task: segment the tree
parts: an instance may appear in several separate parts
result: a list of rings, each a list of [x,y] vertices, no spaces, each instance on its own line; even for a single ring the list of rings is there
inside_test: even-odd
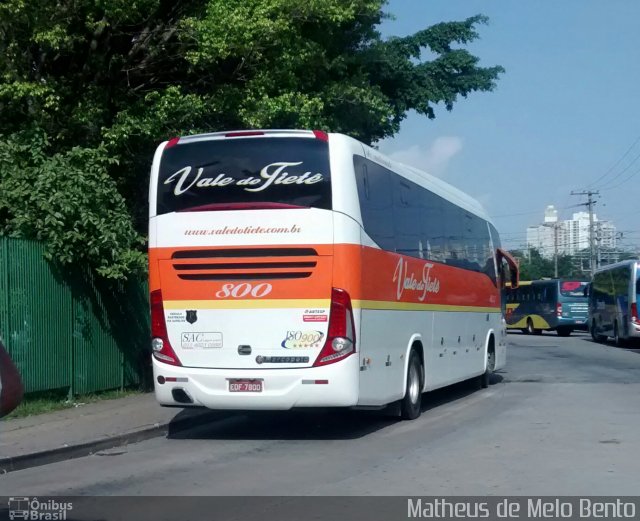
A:
[[[385,17],[383,0],[124,0],[94,1],[8,0],[0,4],[0,226],[5,233],[38,238],[47,242],[49,255],[63,262],[84,262],[106,277],[121,278],[145,265],[141,252],[146,224],[147,174],[154,145],[169,136],[237,128],[317,128],[346,133],[370,143],[395,134],[410,109],[433,119],[437,104],[451,110],[458,99],[476,91],[492,91],[502,67],[479,67],[479,59],[462,47],[478,37],[477,26],[488,21],[481,14],[458,22],[439,23],[407,37],[382,39],[377,28]],[[432,59],[422,57],[427,50]]]
[[[536,248],[531,248],[525,253],[519,250],[512,251],[513,256],[517,258],[520,265],[520,280],[540,280],[538,279],[553,277],[553,272],[554,268],[552,260],[545,259]]]
[[[520,250],[515,250],[511,252],[519,261],[520,269],[520,280],[538,280],[544,278],[555,278],[555,266],[553,258],[546,258],[541,255],[540,251],[535,248],[531,248],[524,252]],[[573,279],[584,279],[585,275],[581,269],[574,256],[565,254],[558,255],[558,278]]]
[[[558,274],[559,278],[576,279],[585,279],[585,274],[580,268],[579,263],[576,263],[574,256],[566,254],[562,254],[558,256]]]

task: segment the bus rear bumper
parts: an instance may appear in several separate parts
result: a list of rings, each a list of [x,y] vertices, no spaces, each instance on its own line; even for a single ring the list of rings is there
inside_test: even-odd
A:
[[[358,356],[353,356],[329,366],[295,369],[267,369],[263,370],[190,368],[168,365],[153,359],[154,384],[156,400],[162,405],[183,407],[201,406],[213,409],[246,410],[286,410],[296,407],[345,407],[357,405],[358,399],[358,385],[359,375]],[[262,380],[262,392],[230,392],[230,379],[245,380]]]
[[[556,329],[561,328],[586,331],[588,330],[588,320],[586,317],[582,318],[569,318],[563,317],[558,319],[558,324]]]

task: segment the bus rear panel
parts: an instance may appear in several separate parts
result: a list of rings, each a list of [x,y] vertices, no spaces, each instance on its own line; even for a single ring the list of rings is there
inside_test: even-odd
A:
[[[543,331],[554,331],[560,336],[569,336],[573,330],[587,330],[588,318],[588,309],[587,298],[585,294],[587,281],[550,279],[544,280],[521,282],[519,288],[507,290],[506,320],[508,329],[513,330],[517,329],[530,334],[539,334]]]
[[[596,271],[590,285],[589,294],[589,315],[588,322],[593,339],[599,342],[611,337],[617,345],[621,345],[628,340],[640,340],[640,318],[638,310],[638,296],[640,292],[640,260],[633,259],[621,262],[604,267]]]

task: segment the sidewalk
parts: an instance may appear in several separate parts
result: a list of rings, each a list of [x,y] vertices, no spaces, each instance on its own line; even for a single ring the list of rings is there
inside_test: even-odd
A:
[[[162,408],[158,405],[153,394],[149,393],[116,399],[101,401],[49,413],[11,420],[0,420],[0,474],[72,458],[85,456],[97,451],[164,435],[170,427],[174,429],[185,428],[204,420],[212,412],[205,409]]]

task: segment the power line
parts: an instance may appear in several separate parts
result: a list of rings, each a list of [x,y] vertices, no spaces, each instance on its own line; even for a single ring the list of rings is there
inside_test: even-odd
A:
[[[603,179],[616,168],[633,149],[640,141],[640,135],[638,137],[622,156],[603,174],[594,181],[586,186],[587,188],[592,187],[598,183],[599,181]]]
[[[604,191],[606,191],[614,189],[619,187],[625,184],[630,180],[637,174],[640,172],[640,169],[639,169],[635,171],[630,175],[619,183],[613,186],[605,187],[607,188],[600,188]]]

